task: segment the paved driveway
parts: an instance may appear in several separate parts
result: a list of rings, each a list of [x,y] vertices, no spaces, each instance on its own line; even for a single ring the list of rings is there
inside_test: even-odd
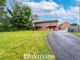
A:
[[[51,46],[53,51],[55,55],[57,60],[80,60],[80,38],[69,33],[64,31],[59,31],[55,32],[50,32],[48,35],[48,41]]]

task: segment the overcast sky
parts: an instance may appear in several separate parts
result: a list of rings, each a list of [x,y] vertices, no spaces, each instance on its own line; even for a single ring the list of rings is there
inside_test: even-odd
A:
[[[80,23],[79,19],[80,21],[79,16],[79,6],[78,8],[80,1],[80,0],[16,0],[21,2],[25,5],[29,5],[32,9],[32,12],[35,14],[39,15],[41,21],[42,20],[55,20],[56,19],[60,21],[61,23],[64,22],[76,23],[78,20],[78,23]],[[12,4],[12,0],[8,0],[7,3],[7,7],[11,9],[10,4],[11,2]]]

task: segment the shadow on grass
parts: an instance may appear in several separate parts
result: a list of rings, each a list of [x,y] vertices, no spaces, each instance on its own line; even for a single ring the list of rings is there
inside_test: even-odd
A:
[[[37,31],[35,30],[8,30],[6,31],[0,31],[1,32],[13,32],[24,31]]]

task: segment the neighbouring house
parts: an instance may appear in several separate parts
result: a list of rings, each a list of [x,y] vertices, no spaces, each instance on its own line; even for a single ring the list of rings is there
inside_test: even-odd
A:
[[[59,30],[64,30],[69,28],[70,27],[70,23],[66,22],[63,23],[59,25]]]
[[[44,21],[34,22],[34,29],[37,30],[58,30],[58,20],[54,20],[52,21]]]
[[[80,25],[75,24],[71,24],[71,25],[68,30],[70,32],[80,32]]]
[[[61,23],[60,25],[58,20],[52,20],[50,21],[37,21],[33,23],[33,26],[34,30],[55,30],[53,31],[61,30],[65,30],[65,29],[70,27],[70,24],[66,22],[62,24]]]

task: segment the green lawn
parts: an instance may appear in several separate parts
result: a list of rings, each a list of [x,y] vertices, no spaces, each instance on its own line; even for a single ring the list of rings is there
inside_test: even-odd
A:
[[[76,36],[80,36],[80,32],[74,32],[73,34],[78,35]]]
[[[47,42],[47,36],[48,32],[46,31],[18,31],[14,32],[0,32],[0,60],[26,60],[28,59],[24,59],[24,54],[34,54],[35,53],[37,55],[45,55],[43,56],[47,55],[51,55],[52,53],[50,48]],[[45,57],[46,58],[41,59],[44,60],[55,60],[55,58],[53,55],[53,59],[49,59]],[[38,60],[40,59],[36,59],[31,58],[29,59],[27,60]]]

